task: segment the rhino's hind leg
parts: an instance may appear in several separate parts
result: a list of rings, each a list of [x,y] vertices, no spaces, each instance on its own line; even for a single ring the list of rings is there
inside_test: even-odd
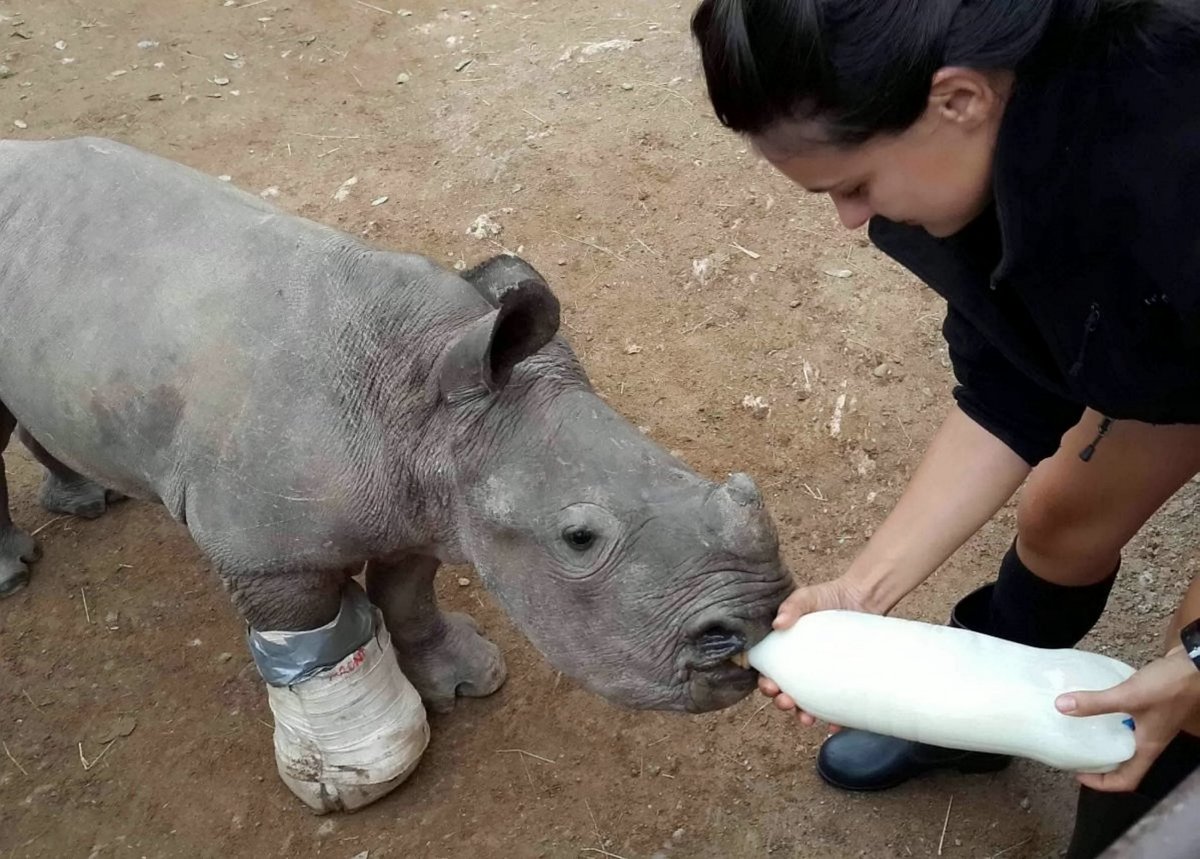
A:
[[[71,515],[87,519],[97,518],[105,512],[109,504],[124,499],[123,495],[112,490],[108,490],[74,471],[56,459],[21,426],[17,431],[21,441],[45,469],[45,473],[39,499],[42,506],[49,512]]]
[[[0,597],[8,596],[25,586],[29,580],[29,564],[36,560],[39,554],[36,542],[30,535],[16,528],[11,519],[6,478],[3,465],[3,457],[0,455]],[[0,402],[0,454],[5,449],[15,426],[15,420],[5,406]]]
[[[440,562],[428,556],[413,555],[396,564],[371,563],[367,569],[367,589],[372,601],[381,609],[396,649],[401,668],[420,693],[427,707],[436,712],[446,712],[454,707],[456,696],[482,697],[494,693],[506,679],[506,667],[498,647],[481,635],[475,621],[466,614],[442,612],[438,606],[433,583]]]

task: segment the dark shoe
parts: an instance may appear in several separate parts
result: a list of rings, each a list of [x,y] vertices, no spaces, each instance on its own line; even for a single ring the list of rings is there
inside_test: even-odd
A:
[[[826,740],[818,755],[817,770],[823,780],[838,788],[854,791],[875,791],[893,788],[914,777],[937,770],[948,769],[963,773],[989,773],[1004,769],[1011,761],[1010,756],[948,749],[862,731],[845,729]]]

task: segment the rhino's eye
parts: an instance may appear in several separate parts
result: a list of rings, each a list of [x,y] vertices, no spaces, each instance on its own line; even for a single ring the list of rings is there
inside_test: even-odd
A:
[[[573,549],[579,551],[583,551],[592,546],[595,541],[595,533],[588,528],[581,526],[573,526],[564,530],[563,535],[564,541]]]

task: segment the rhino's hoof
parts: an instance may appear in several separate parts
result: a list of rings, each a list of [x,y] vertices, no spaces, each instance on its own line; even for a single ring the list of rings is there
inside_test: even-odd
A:
[[[91,481],[84,479],[65,481],[48,472],[44,478],[39,499],[42,507],[50,512],[74,516],[85,519],[94,519],[103,515],[111,504],[124,499],[124,495],[113,490],[109,490]]]
[[[382,798],[400,786],[413,772],[419,764],[419,757],[393,778],[381,783],[367,784],[310,781],[295,777],[289,771],[289,767],[282,762],[278,763],[277,768],[280,778],[291,791],[315,813],[322,814],[356,811]],[[423,730],[428,738],[428,726]]]
[[[388,632],[377,612],[375,637],[339,662],[302,681],[286,687],[267,686],[268,698],[276,722],[274,740],[278,774],[290,790],[315,812],[355,811],[385,796],[405,781],[415,770],[429,742],[430,728],[418,693],[399,668]]]
[[[0,598],[6,597],[25,587],[30,581],[29,564],[34,563],[41,555],[39,546],[31,536],[11,527],[5,531],[0,531]]]
[[[419,691],[428,710],[438,713],[452,712],[459,697],[485,697],[494,693],[503,685],[507,676],[506,664],[499,648],[481,634],[477,622],[467,614],[452,612],[444,614],[445,635],[432,646],[402,647],[399,653],[401,664],[406,674]]]
[[[28,568],[24,568],[6,577],[0,571],[0,598],[8,597],[27,586],[30,579],[30,574]]]

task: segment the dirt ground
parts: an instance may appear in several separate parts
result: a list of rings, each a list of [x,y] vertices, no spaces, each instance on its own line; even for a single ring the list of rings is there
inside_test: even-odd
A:
[[[517,2],[447,6],[425,0],[275,0],[0,0],[0,129],[13,138],[109,135],[272,195],[277,205],[389,246],[469,265],[502,247],[520,251],[547,274],[564,304],[566,331],[602,394],[653,437],[709,476],[748,470],[765,490],[795,575],[807,583],[836,575],[887,512],[948,405],[951,379],[939,330],[942,308],[934,295],[838,225],[827,202],[792,189],[710,117],[686,29],[691,2]],[[443,602],[474,614],[507,655],[511,678],[499,693],[432,719],[433,741],[416,775],[395,794],[354,816],[311,817],[274,776],[269,712],[230,604],[184,531],[153,506],[126,503],[98,522],[55,520],[35,505],[38,471],[22,449],[6,456],[17,522],[39,531],[45,554],[28,589],[0,605],[0,857],[627,857],[1048,857],[1064,847],[1075,797],[1071,778],[1025,762],[993,777],[933,777],[883,795],[849,796],[822,786],[812,768],[822,733],[800,729],[755,696],[724,712],[697,717],[619,711],[561,679],[518,634],[465,570],[443,575]],[[1188,540],[1195,497],[1189,486],[1137,539],[1106,620],[1085,645],[1137,663],[1147,659],[1198,555]],[[940,622],[957,595],[989,577],[1013,530],[1010,508],[899,610],[901,614]],[[481,213],[503,228],[489,240],[466,233]]]

